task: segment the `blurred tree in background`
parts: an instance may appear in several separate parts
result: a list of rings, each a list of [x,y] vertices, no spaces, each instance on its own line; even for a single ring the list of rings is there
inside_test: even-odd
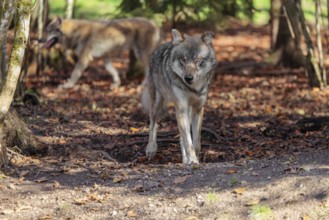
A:
[[[174,28],[178,23],[182,23],[190,25],[197,25],[202,26],[207,25],[207,27],[213,26],[212,27],[216,28],[226,16],[236,17],[240,14],[246,15],[248,19],[252,20],[254,7],[252,0],[243,1],[239,0],[219,0],[215,1],[211,0],[175,0],[177,1],[169,0],[138,0],[134,1],[126,0],[122,0],[118,8],[121,14],[135,16],[159,17],[164,23],[169,22]]]

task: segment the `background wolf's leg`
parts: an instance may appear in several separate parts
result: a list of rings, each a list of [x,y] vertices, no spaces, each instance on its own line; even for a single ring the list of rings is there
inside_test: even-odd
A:
[[[195,150],[193,146],[190,127],[190,122],[189,109],[187,103],[181,104],[183,103],[178,103],[180,104],[176,104],[176,116],[177,122],[181,137],[181,144],[183,159],[183,163],[189,164],[194,163],[198,163],[198,159],[197,159]],[[185,155],[186,158],[184,158],[184,153]]]
[[[151,53],[147,53],[149,52],[148,50],[144,48],[144,49],[139,48],[135,46],[133,49],[134,54],[137,59],[141,61],[144,71],[144,79],[141,85],[144,86],[146,85],[147,79],[149,77],[147,77],[149,70],[149,60],[151,56]]]
[[[158,93],[154,95],[156,96],[150,94],[151,99],[151,108],[149,112],[150,119],[149,134],[149,140],[148,144],[146,148],[146,154],[150,161],[155,155],[157,150],[156,135],[157,137],[157,129],[158,125],[157,124],[159,120],[159,115],[161,111],[163,103],[163,97]]]
[[[201,133],[202,121],[204,110],[203,106],[201,109],[195,111],[193,108],[192,115],[192,127],[193,145],[196,152],[196,156],[199,157],[200,152],[201,148]]]
[[[86,69],[91,58],[89,55],[90,54],[83,53],[79,59],[78,62],[74,68],[73,72],[72,72],[71,76],[67,82],[59,86],[59,88],[72,88],[77,82],[81,76],[83,71]]]
[[[106,58],[104,61],[106,70],[109,72],[113,79],[113,84],[111,85],[111,89],[117,88],[118,87],[121,85],[121,82],[118,71],[116,69],[113,65],[110,59]]]

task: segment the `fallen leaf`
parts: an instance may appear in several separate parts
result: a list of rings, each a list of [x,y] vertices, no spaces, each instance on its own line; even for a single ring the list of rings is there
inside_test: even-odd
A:
[[[13,213],[14,211],[11,209],[2,209],[0,212],[1,215],[8,215]]]
[[[127,217],[137,217],[137,215],[136,211],[132,210],[130,210],[129,212],[128,210]]]
[[[174,184],[180,184],[186,181],[188,177],[189,176],[185,176],[181,177],[176,177],[174,180]]]
[[[112,180],[113,183],[119,183],[123,181],[123,177],[119,176],[115,176]]]
[[[52,219],[52,218],[51,214],[48,214],[44,215],[38,218],[40,220],[48,220]]]
[[[27,170],[23,171],[19,173],[19,177],[23,177],[27,175],[29,172],[30,171]]]
[[[86,204],[87,201],[86,198],[77,198],[79,199],[74,199],[74,203],[77,205],[81,205]]]
[[[259,198],[254,198],[250,200],[245,203],[246,206],[251,206],[259,204],[260,200]]]
[[[232,192],[239,195],[242,195],[246,190],[246,188],[244,187],[240,187],[242,188],[237,188]]]
[[[237,170],[235,169],[230,169],[226,171],[225,174],[232,174],[237,173]]]
[[[307,172],[311,172],[309,171],[313,168],[309,165],[303,165],[305,166],[301,166],[300,169]]]
[[[140,163],[146,162],[148,159],[148,157],[146,156],[142,156],[144,157],[138,157],[137,161]]]
[[[190,216],[186,218],[184,219],[186,220],[198,220],[199,218],[195,216]]]
[[[129,129],[133,132],[137,132],[141,129],[133,127],[132,127]]]
[[[53,181],[53,188],[56,189],[54,188],[58,188],[62,185],[57,181]]]
[[[145,189],[142,184],[137,184],[139,185],[135,185],[132,189],[132,190],[137,192],[141,192],[145,191]]]
[[[40,183],[48,181],[47,177],[42,177],[40,178],[35,180],[35,182]]]
[[[9,188],[15,190],[17,189],[15,185],[12,183],[10,183],[8,187]]]
[[[96,192],[94,193],[92,193],[88,195],[88,199],[91,201],[95,201],[101,203],[105,200],[104,199],[102,196],[98,195],[98,193]]]

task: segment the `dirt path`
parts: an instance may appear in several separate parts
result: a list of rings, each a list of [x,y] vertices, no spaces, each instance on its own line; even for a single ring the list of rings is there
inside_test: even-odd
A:
[[[39,165],[32,165],[18,171],[25,178],[2,177],[0,184],[1,188],[0,219],[239,219],[329,219],[329,178],[328,151],[310,153],[298,154],[294,157],[268,160],[249,161],[243,164],[224,163],[204,164],[193,167],[185,167],[179,164],[159,165],[134,165],[129,163],[117,164],[101,159],[97,162],[85,166],[80,162],[67,161],[63,168],[62,164],[53,164],[50,158],[44,158]]]
[[[307,86],[307,80],[302,70],[294,70],[260,65],[250,66],[245,63],[256,63],[266,57],[269,39],[265,31],[252,33],[235,30],[234,35],[219,34],[214,44],[220,61],[219,70],[215,76],[205,111],[202,136],[201,165],[188,167],[182,165],[173,111],[161,123],[159,137],[159,151],[154,161],[146,162],[144,151],[147,139],[148,119],[141,111],[139,86],[141,79],[124,80],[124,85],[117,91],[109,91],[111,79],[96,61],[86,71],[76,87],[69,90],[60,90],[55,87],[69,75],[51,71],[45,81],[32,75],[27,80],[27,87],[37,87],[41,97],[41,105],[26,104],[16,107],[45,148],[42,152],[34,152],[29,156],[14,154],[12,158],[15,168],[6,176],[0,175],[0,219],[191,219],[329,219],[329,126],[323,126],[306,132],[295,126],[302,118],[328,116],[329,94],[327,90],[310,90]],[[125,70],[121,59],[114,63],[121,71]]]

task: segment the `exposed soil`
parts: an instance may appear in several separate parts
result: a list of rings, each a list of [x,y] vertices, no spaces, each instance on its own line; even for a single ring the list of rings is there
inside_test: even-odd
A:
[[[233,29],[226,33],[218,33],[214,43],[220,63],[212,84],[204,115],[200,164],[191,166],[182,165],[177,129],[173,109],[159,126],[159,149],[155,159],[148,163],[144,152],[148,137],[148,118],[141,109],[139,85],[143,79],[125,79],[122,87],[115,91],[109,90],[112,79],[98,60],[93,62],[73,89],[61,90],[56,87],[70,75],[72,66],[64,73],[50,69],[44,78],[30,74],[25,85],[29,88],[36,87],[41,97],[40,105],[33,105],[27,100],[24,105],[15,106],[45,148],[40,152],[30,152],[29,156],[11,153],[14,169],[6,175],[0,173],[0,219],[283,219],[329,219],[329,127],[324,119],[329,115],[329,90],[310,89],[307,85],[307,78],[302,69],[288,69],[259,64],[268,54],[270,40],[266,29],[257,30]],[[127,63],[126,55],[115,59],[115,65],[122,72],[126,71]],[[324,122],[317,126],[304,121],[305,117]]]

